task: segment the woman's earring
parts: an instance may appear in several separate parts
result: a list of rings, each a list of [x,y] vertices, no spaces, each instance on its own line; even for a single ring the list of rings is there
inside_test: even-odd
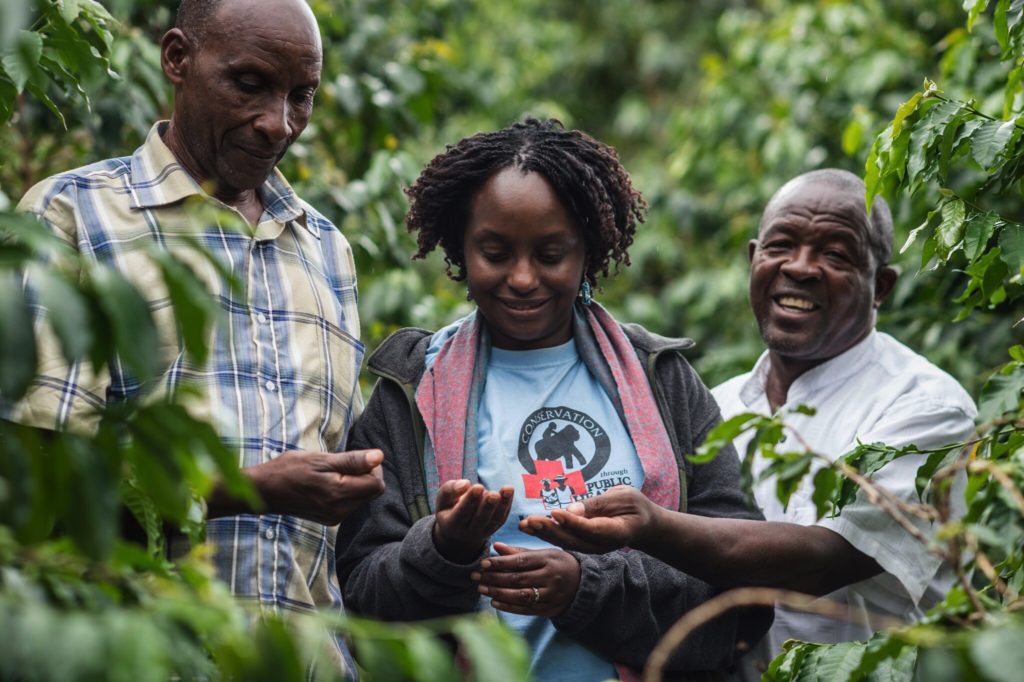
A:
[[[472,292],[467,288],[466,295],[466,300],[468,301],[472,301],[474,300]]]
[[[591,285],[588,280],[584,280],[580,288],[579,297],[584,305],[589,306],[593,302],[592,289]]]

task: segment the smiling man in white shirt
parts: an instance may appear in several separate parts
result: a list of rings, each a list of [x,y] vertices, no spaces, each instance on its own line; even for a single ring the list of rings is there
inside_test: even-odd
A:
[[[882,442],[897,447],[912,444],[924,450],[967,440],[977,411],[970,397],[953,378],[890,336],[875,330],[875,312],[894,286],[898,273],[888,265],[893,233],[889,207],[879,198],[868,216],[862,179],[845,171],[827,169],[804,174],[790,181],[775,194],[764,211],[757,239],[750,240],[750,301],[767,348],[752,370],[713,389],[725,419],[742,412],[772,413],[803,404],[816,408],[815,416],[792,413],[785,421],[805,442],[789,436],[779,450],[810,448],[835,460],[860,443]],[[806,477],[785,509],[776,497],[774,478],[762,482],[754,492],[767,520],[825,529],[841,538],[825,565],[829,570],[846,573],[844,585],[827,596],[854,609],[914,619],[943,596],[953,580],[948,567],[877,507],[860,497],[837,516],[816,520],[811,477]],[[872,631],[865,626],[780,609],[762,648],[773,657],[787,638],[829,643],[867,639]],[[907,501],[917,501],[915,475],[925,456],[915,455],[896,460],[874,475],[873,481]],[[744,434],[734,444],[742,453],[752,434]],[[755,475],[768,464],[759,456],[754,463]]]
[[[885,201],[877,199],[870,216],[866,210],[864,183],[850,172],[829,169],[803,174],[783,186],[767,204],[756,238],[749,243],[751,304],[767,348],[752,370],[713,389],[724,419],[746,412],[771,413],[805,404],[817,409],[814,416],[791,412],[785,418],[788,427],[778,451],[810,449],[835,461],[861,443],[882,442],[895,447],[913,444],[923,451],[965,441],[972,431],[976,410],[971,398],[953,378],[890,336],[875,330],[875,312],[894,287],[898,273],[888,265],[893,235],[891,215]],[[708,518],[660,509],[635,490],[620,488],[551,513],[552,518],[530,517],[522,523],[524,530],[566,548],[597,553],[628,545],[720,587],[759,585],[784,588],[820,596],[847,606],[854,613],[880,613],[913,620],[943,596],[953,580],[951,569],[883,511],[860,496],[837,516],[817,519],[812,477],[807,475],[784,509],[776,497],[774,477],[755,486],[755,498],[768,522]],[[829,643],[868,639],[872,631],[866,626],[778,608],[772,630],[740,663],[739,678],[755,681],[787,639]],[[924,455],[909,455],[892,462],[873,476],[873,481],[908,502],[917,501],[915,477]],[[734,441],[738,452],[745,452],[751,433]],[[758,455],[752,465],[757,475],[768,463]],[[926,535],[932,532],[925,521],[914,520]]]

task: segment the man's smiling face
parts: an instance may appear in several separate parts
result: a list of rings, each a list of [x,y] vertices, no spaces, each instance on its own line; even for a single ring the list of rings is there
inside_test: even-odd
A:
[[[775,197],[766,211],[758,239],[750,241],[749,252],[751,262],[750,301],[766,345],[773,354],[785,359],[806,362],[812,366],[842,353],[867,336],[874,324],[874,310],[889,292],[895,280],[895,271],[878,263],[870,247],[868,219],[862,194],[843,191],[817,180],[795,181]]]

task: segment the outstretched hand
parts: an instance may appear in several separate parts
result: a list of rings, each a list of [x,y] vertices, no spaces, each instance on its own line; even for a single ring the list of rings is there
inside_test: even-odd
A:
[[[249,478],[264,505],[259,512],[292,515],[330,526],[339,523],[360,505],[377,497],[383,492],[382,451],[374,449],[335,453],[289,451],[272,460],[241,470]],[[214,517],[254,511],[243,506],[220,490],[215,490],[208,501],[209,517]]]
[[[624,547],[638,547],[649,535],[659,508],[638,489],[628,486],[616,486],[601,495],[570,504],[566,510],[553,510],[551,517],[532,515],[521,521],[519,525],[520,530],[563,548],[593,554],[605,553]]]
[[[480,484],[471,484],[465,479],[444,482],[438,491],[434,514],[433,540],[436,548],[441,555],[454,563],[466,564],[477,558],[483,550],[488,540],[505,522],[511,508],[514,490],[512,486],[503,486],[499,491],[490,491]]]
[[[471,574],[471,579],[478,583],[478,591],[483,595],[492,599],[491,604],[494,608],[511,613],[555,618],[565,612],[573,602],[579,586],[581,571],[580,564],[574,556],[564,551],[555,549],[531,550],[495,542],[494,548],[500,556],[487,558],[481,562],[480,570]]]

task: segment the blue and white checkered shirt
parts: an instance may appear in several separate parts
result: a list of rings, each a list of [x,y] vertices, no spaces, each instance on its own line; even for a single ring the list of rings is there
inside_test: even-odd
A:
[[[290,450],[340,451],[353,418],[361,408],[357,379],[363,352],[356,303],[356,281],[351,248],[343,235],[326,219],[299,199],[277,170],[258,190],[266,208],[254,230],[239,214],[208,195],[180,165],[160,137],[165,124],[158,123],[134,155],[101,162],[49,178],[29,190],[18,209],[35,214],[85,258],[109,264],[129,278],[147,300],[159,331],[162,377],[155,394],[187,384],[198,388],[199,398],[188,403],[189,412],[214,424],[228,443],[239,448],[240,466],[257,465]],[[291,516],[264,514],[211,519],[207,528],[218,573],[237,597],[274,612],[342,611],[342,599],[334,567],[335,528]],[[88,432],[97,424],[96,408],[139,392],[140,386],[116,363],[96,374],[86,362],[68,366],[48,328],[45,311],[39,309],[40,373],[25,400],[1,416],[36,427]],[[210,339],[210,358],[200,367],[184,353],[159,268],[148,254],[155,242],[189,263],[204,281],[224,312]],[[242,286],[235,290],[187,242],[197,237]],[[354,671],[344,645],[339,641],[340,664]]]

